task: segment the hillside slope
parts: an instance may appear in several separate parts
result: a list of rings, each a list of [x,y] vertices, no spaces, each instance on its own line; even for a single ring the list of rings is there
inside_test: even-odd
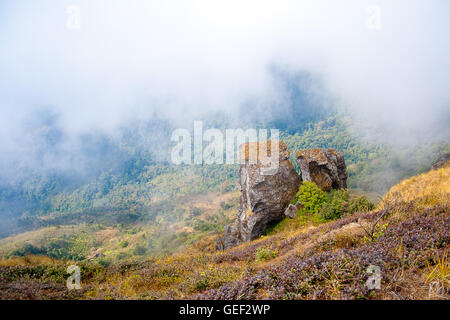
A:
[[[9,185],[8,180],[0,179],[0,258],[12,255],[44,254],[57,259],[70,259],[82,261],[92,257],[104,265],[132,258],[143,259],[176,252],[208,233],[221,230],[235,214],[234,207],[238,205],[230,197],[236,190],[238,165],[196,165],[176,166],[169,163],[167,154],[170,149],[169,139],[172,127],[160,120],[145,125],[145,130],[139,127],[134,131],[125,131],[118,141],[108,138],[90,137],[84,146],[86,167],[93,167],[81,176],[76,172],[35,172],[31,174],[24,169]],[[298,150],[314,148],[333,148],[344,152],[349,175],[348,186],[352,193],[366,196],[376,204],[387,189],[404,178],[424,172],[439,155],[450,151],[448,142],[437,144],[425,143],[415,147],[395,148],[387,144],[368,141],[366,135],[351,129],[357,124],[343,115],[327,115],[297,121],[301,114],[297,109],[292,115],[293,127],[287,124],[280,124],[280,138],[286,142],[290,150]],[[213,193],[220,201],[214,204],[216,214],[208,214],[208,208],[198,203],[198,199],[206,198]],[[223,129],[228,124],[224,119],[210,124]],[[102,237],[97,241],[97,233],[116,234],[108,238]]]
[[[328,223],[321,223],[308,216],[301,217],[302,222],[291,228],[281,228],[259,239],[222,252],[213,252],[214,235],[204,237],[182,253],[147,260],[143,262],[129,262],[112,265],[106,268],[97,264],[84,262],[78,264],[82,271],[82,289],[69,292],[65,287],[66,267],[74,262],[55,260],[43,257],[12,258],[0,261],[0,298],[19,298],[34,299],[38,298],[115,299],[266,299],[449,299],[449,266],[448,259],[450,220],[449,200],[450,196],[450,167],[446,166],[406,180],[391,188],[374,211],[353,214]]]

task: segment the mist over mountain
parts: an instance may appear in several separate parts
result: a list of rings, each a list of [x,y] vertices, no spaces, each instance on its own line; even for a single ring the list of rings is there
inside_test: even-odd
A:
[[[344,1],[334,4],[327,1],[247,1],[243,4],[237,0],[215,5],[205,1],[163,3],[159,1],[78,1],[74,3],[68,1],[31,3],[27,1],[2,1],[3,17],[0,30],[0,97],[2,156],[29,150],[26,132],[31,118],[40,117],[40,113],[54,114],[67,143],[73,143],[82,134],[105,133],[114,136],[118,128],[131,125],[138,119],[150,119],[156,114],[179,125],[218,112],[235,118],[243,106],[269,118],[285,111],[293,97],[285,87],[298,87],[316,106],[325,101],[370,121],[375,126],[383,126],[388,138],[393,132],[424,133],[439,126],[442,135],[448,138],[449,103],[450,97],[447,87],[450,77],[450,66],[446,58],[450,52],[450,42],[443,32],[450,27],[446,14],[450,5],[444,1],[431,1],[426,4],[421,1]],[[70,28],[71,18],[79,20],[79,28]],[[296,77],[300,73],[309,74],[310,81]],[[374,15],[370,8],[375,5],[380,11]],[[289,83],[280,78],[279,74],[288,75]],[[75,18],[69,9],[71,5],[76,7]]]
[[[425,169],[448,146],[450,111],[450,63],[450,42],[445,32],[450,26],[447,14],[450,5],[445,1],[339,1],[229,1],[214,4],[206,0],[182,2],[144,1],[1,1],[0,3],[0,215],[12,218],[3,224],[6,231],[17,225],[17,218],[71,212],[107,207],[125,211],[137,204],[151,211],[149,220],[156,219],[149,205],[166,194],[194,194],[207,188],[182,189],[194,178],[212,188],[237,177],[231,168],[173,168],[170,162],[171,134],[177,127],[192,130],[193,120],[202,120],[206,126],[220,129],[258,127],[279,129],[291,148],[332,147],[344,150],[350,169],[350,186],[381,193],[402,178]],[[167,190],[177,178],[184,186]],[[181,178],[182,172],[189,172],[192,176]]]

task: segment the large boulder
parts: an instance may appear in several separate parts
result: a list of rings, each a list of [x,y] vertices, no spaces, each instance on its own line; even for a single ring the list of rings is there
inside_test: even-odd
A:
[[[334,189],[346,188],[347,173],[344,158],[344,154],[333,149],[313,149],[309,150],[302,150],[297,152],[296,157],[296,162],[301,172],[301,177],[302,181],[310,181],[315,183],[321,189],[328,192]]]
[[[261,143],[248,143],[241,145],[240,154],[241,163],[239,172],[240,206],[235,221],[231,224],[225,227],[224,235],[217,240],[215,249],[226,249],[247,241],[253,240],[261,236],[269,225],[283,219],[285,210],[298,190],[300,183],[300,178],[294,168],[290,158],[290,153],[285,143],[281,141],[273,141],[274,145],[278,144],[278,156],[271,149],[271,141]],[[265,156],[266,152],[259,152],[267,147],[270,157]]]

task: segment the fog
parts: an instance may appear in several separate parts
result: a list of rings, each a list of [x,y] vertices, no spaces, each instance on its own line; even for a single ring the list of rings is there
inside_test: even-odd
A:
[[[156,116],[167,119],[180,126],[191,127],[190,121],[218,112],[234,117],[243,105],[250,105],[252,110],[248,116],[273,112],[274,105],[281,115],[287,99],[285,91],[274,74],[274,69],[289,74],[306,73],[317,79],[304,89],[306,95],[345,110],[368,125],[354,129],[367,132],[367,137],[395,143],[417,143],[450,137],[448,126],[450,118],[450,41],[447,33],[450,28],[450,3],[446,1],[376,1],[268,1],[264,0],[132,1],[93,0],[87,1],[38,1],[2,0],[0,6],[0,165],[7,172],[12,161],[33,157],[36,147],[35,134],[56,125],[60,129],[53,138],[59,143],[58,152],[45,159],[46,164],[60,164],[74,156],[79,145],[75,142],[80,135],[100,133],[113,136],[122,128]]]

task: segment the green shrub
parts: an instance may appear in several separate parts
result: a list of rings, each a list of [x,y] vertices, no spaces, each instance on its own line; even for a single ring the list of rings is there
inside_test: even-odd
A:
[[[315,183],[307,181],[303,181],[302,185],[300,186],[299,190],[296,195],[298,201],[300,201],[304,206],[304,210],[313,213],[319,213],[323,205],[327,200],[327,194],[316,185]]]
[[[136,244],[136,245],[133,251],[134,254],[140,256],[145,255],[147,251],[147,247],[143,245],[139,244]]]
[[[233,204],[231,203],[227,203],[222,201],[220,204],[220,205],[223,210],[227,210],[233,207]]]
[[[24,244],[23,246],[17,249],[11,251],[8,255],[8,257],[18,256],[35,255],[41,255],[46,253],[45,250],[43,250],[30,244]]]
[[[342,214],[346,212],[349,198],[349,192],[345,189],[340,189],[338,190],[332,190],[327,196],[327,201],[323,205],[320,211],[320,215],[323,219],[327,220],[338,219]]]
[[[108,260],[104,258],[99,258],[101,259],[97,259],[99,260],[97,261],[99,265],[105,268],[107,268],[111,265],[111,261]]]
[[[350,201],[348,207],[348,212],[351,213],[368,211],[375,209],[375,205],[371,202],[364,196],[360,196],[362,197],[355,198],[351,200]]]
[[[257,261],[260,261],[269,260],[275,258],[277,255],[277,251],[275,250],[271,250],[268,248],[258,248],[255,257]]]
[[[125,248],[128,247],[129,243],[129,242],[125,240],[121,240],[119,244],[121,248]]]
[[[26,244],[21,247],[10,252],[8,256],[15,256],[38,255],[44,255],[52,258],[70,260],[80,261],[86,258],[86,254],[93,246],[91,239],[83,239],[86,235],[72,235],[65,239],[50,239],[45,246],[37,247],[30,244]]]
[[[367,211],[373,210],[375,206],[364,196],[358,197],[350,200],[349,193],[347,189],[332,190],[328,193],[325,192],[318,187],[314,182],[304,181],[297,192],[295,201],[300,201],[304,205],[304,209],[301,209],[305,212],[314,214],[317,218],[323,221],[331,220],[340,218],[343,214]]]
[[[126,259],[130,257],[129,253],[123,252],[118,252],[117,254],[116,252],[115,259],[118,260],[122,260]]]
[[[203,271],[200,275],[200,277],[194,281],[193,288],[194,290],[192,291],[202,291],[208,288],[209,286],[209,280],[205,273]]]

